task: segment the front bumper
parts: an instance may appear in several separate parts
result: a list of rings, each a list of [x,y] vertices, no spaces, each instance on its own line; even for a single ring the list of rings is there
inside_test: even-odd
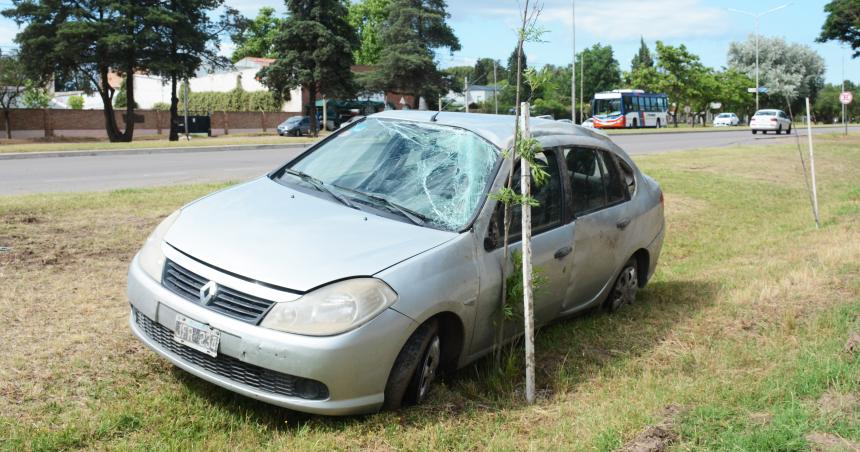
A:
[[[136,256],[128,271],[128,297],[133,309],[130,318],[131,329],[137,338],[151,349],[177,366],[207,381],[235,392],[276,405],[310,413],[330,415],[360,414],[377,411],[384,401],[384,391],[390,370],[402,346],[417,325],[412,320],[392,309],[387,309],[371,321],[347,333],[326,337],[303,336],[271,330],[227,317],[174,294],[143,272]],[[174,330],[178,313],[221,330],[218,356],[289,376],[321,382],[328,389],[328,397],[322,400],[307,399],[297,396],[285,396],[243,383],[240,379],[227,377],[198,362],[194,362],[162,345],[136,321],[136,315],[144,316],[162,329]],[[172,255],[172,259],[223,284],[236,286],[241,284],[226,275],[217,280],[214,270],[190,259]],[[236,287],[247,290],[252,287]]]

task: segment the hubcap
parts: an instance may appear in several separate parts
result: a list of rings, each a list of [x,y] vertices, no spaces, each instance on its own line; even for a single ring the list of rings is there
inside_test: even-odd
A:
[[[441,352],[440,347],[440,339],[435,334],[429,345],[421,370],[421,376],[419,382],[419,386],[418,401],[423,400],[429,390],[432,383],[434,381],[439,364]]]
[[[637,273],[635,266],[629,266],[624,269],[619,277],[615,287],[613,301],[612,305],[614,309],[618,309],[624,305],[632,303],[635,299],[636,291],[638,287]]]

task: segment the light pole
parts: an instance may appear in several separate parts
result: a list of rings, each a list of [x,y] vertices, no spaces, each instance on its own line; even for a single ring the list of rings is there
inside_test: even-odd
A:
[[[576,67],[575,63],[576,53],[575,16],[575,0],[571,0],[572,22],[572,62],[571,67],[572,71],[571,86],[572,93],[571,98],[571,118],[573,123],[576,124]]]
[[[790,6],[791,2],[780,6],[760,13],[756,13],[730,8],[728,8],[728,11],[742,14],[750,16],[755,19],[755,49],[756,59],[755,68],[756,112],[759,108],[759,90],[760,92],[759,74],[759,19],[766,15]]]

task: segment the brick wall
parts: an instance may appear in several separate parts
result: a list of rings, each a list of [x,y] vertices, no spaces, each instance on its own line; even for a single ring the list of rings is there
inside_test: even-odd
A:
[[[50,136],[89,137],[106,137],[104,110],[14,109],[9,113],[14,138],[29,138]],[[275,127],[289,117],[299,113],[283,112],[215,112],[211,114],[213,136],[226,133],[244,133],[268,131],[274,131]],[[169,112],[150,110],[135,110],[135,134],[147,135],[158,134],[167,134],[169,130]],[[125,125],[124,111],[114,111],[120,129]],[[5,124],[0,114],[0,131],[5,131]]]

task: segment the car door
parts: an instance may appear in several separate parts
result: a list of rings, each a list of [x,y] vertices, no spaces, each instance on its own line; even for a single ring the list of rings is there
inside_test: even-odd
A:
[[[617,164],[609,151],[590,148],[573,147],[562,150],[571,185],[575,229],[573,263],[568,290],[562,309],[565,314],[599,302],[606,289],[613,281],[622,264],[628,259],[624,231],[630,223],[628,200],[630,196]]]
[[[566,183],[560,170],[559,152],[554,149],[547,149],[536,157],[549,175],[547,182],[538,186],[532,181],[532,197],[540,204],[532,208],[532,264],[542,282],[534,294],[535,321],[538,325],[549,321],[557,316],[566,296],[572,262],[573,224],[565,219],[569,213],[565,194]],[[481,267],[494,274],[481,278],[479,302],[476,325],[481,325],[474,330],[472,350],[477,353],[493,345],[499,321],[498,310],[501,291],[500,263],[503,259],[504,252],[502,245],[504,214],[503,204],[499,203],[493,215],[486,237]],[[509,240],[511,253],[521,251],[521,208],[513,207]],[[522,332],[523,324],[521,320],[506,321],[504,336],[509,338]],[[522,313],[522,300],[509,300],[515,313]],[[517,164],[514,176],[514,189],[519,193],[519,164]]]

